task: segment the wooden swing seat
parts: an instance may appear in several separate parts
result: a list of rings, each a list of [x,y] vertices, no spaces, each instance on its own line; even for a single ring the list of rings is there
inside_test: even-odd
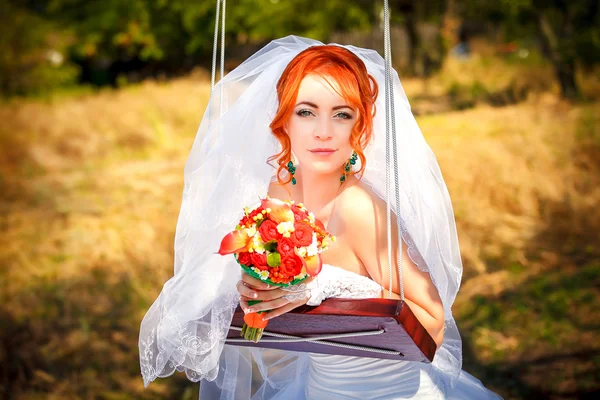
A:
[[[332,298],[326,300],[319,306],[302,306],[288,313],[270,320],[262,338],[257,344],[241,338],[239,331],[244,322],[244,312],[239,306],[235,312],[226,344],[304,352],[415,361],[431,363],[436,351],[436,344],[405,302],[401,300],[381,299],[342,299]]]

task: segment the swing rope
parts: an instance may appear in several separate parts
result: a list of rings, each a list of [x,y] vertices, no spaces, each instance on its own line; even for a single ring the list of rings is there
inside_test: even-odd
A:
[[[385,70],[386,140],[386,199],[387,209],[386,216],[389,274],[389,289],[388,294],[390,299],[392,299],[393,280],[392,259],[391,202],[391,191],[390,187],[391,183],[390,170],[390,146],[393,153],[393,169],[395,181],[395,192],[396,218],[398,238],[397,262],[400,290],[400,297],[403,302],[405,298],[404,293],[402,259],[402,232],[400,212],[399,181],[399,173],[396,134],[394,99],[393,92],[392,61],[390,31],[389,10],[388,0],[384,0],[384,48]],[[391,131],[391,147],[390,144],[390,127]]]
[[[220,79],[223,79],[224,75],[224,64],[225,42],[226,0],[217,0],[216,2],[215,25],[213,43],[212,65],[211,72],[211,91],[210,96],[212,97],[215,85],[216,77],[216,65],[218,45],[219,23],[219,15],[221,14],[221,38],[220,49],[221,47],[220,56]],[[221,87],[220,106],[219,114],[222,115],[223,105],[223,87]],[[208,108],[208,117],[209,125],[212,121],[212,110],[210,106]],[[222,8],[222,13],[220,12]]]

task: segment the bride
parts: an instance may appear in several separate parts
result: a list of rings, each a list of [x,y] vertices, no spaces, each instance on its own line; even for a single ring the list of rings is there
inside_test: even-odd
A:
[[[170,376],[175,370],[185,371],[191,381],[202,381],[200,399],[475,399],[500,398],[462,369],[461,339],[450,310],[460,284],[462,269],[452,207],[437,161],[419,130],[397,76],[393,73],[395,109],[390,110],[397,127],[398,154],[386,154],[384,60],[374,51],[351,46],[325,45],[313,40],[290,36],[271,42],[222,79],[215,87],[185,168],[185,182],[175,241],[175,276],[168,281],[142,322],[139,342],[141,370],[146,386],[158,377]],[[274,318],[304,304],[317,305],[326,297],[365,298],[373,297],[400,298],[400,294],[438,346],[432,364],[403,361],[235,347],[224,344],[235,307],[240,304],[245,312],[269,310],[263,318]],[[310,291],[300,292],[270,287],[242,272],[233,257],[216,255],[221,238],[235,225],[243,208],[266,196],[304,203],[337,239],[323,255],[324,269],[310,285]],[[388,254],[386,187],[399,194],[399,208],[392,203],[392,228],[399,221],[402,241],[392,229],[392,254]],[[386,180],[386,156],[396,158],[400,177]],[[401,267],[403,287],[399,286],[398,263]],[[250,307],[247,300],[263,300]]]

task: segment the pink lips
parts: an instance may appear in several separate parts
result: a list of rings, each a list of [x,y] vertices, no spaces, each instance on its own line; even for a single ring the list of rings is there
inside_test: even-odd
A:
[[[336,149],[326,148],[315,148],[310,150],[309,151],[314,154],[324,156],[333,154],[336,150],[337,151]]]

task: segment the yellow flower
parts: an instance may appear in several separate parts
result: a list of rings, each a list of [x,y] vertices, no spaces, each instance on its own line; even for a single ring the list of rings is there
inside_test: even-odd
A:
[[[306,256],[306,251],[307,253],[306,247],[299,247],[297,250],[297,255],[303,258]]]
[[[282,222],[277,225],[277,231],[283,236],[288,238],[290,237],[290,233],[294,231],[294,222]]]
[[[259,234],[258,235],[254,235],[251,242],[251,248],[255,251],[260,254],[263,254],[265,251],[264,243],[261,238]]]

